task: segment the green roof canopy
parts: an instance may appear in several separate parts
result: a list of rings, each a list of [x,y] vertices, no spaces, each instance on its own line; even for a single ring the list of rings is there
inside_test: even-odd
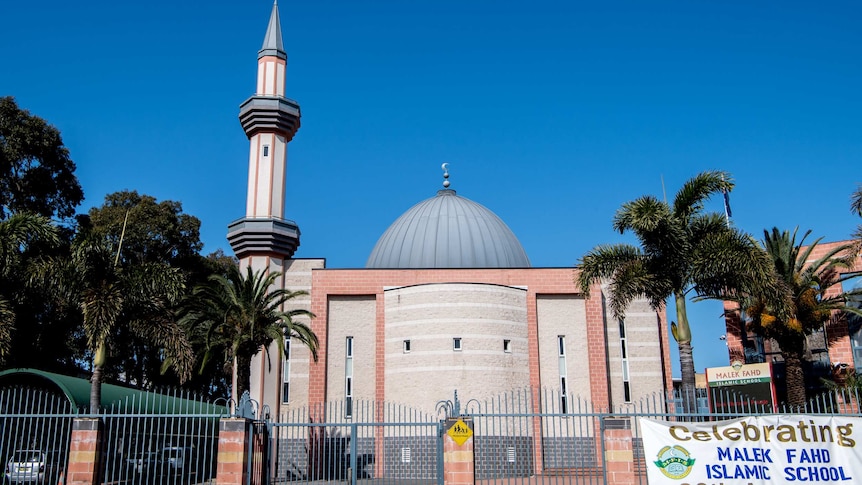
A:
[[[229,413],[226,406],[174,396],[109,384],[101,384],[101,405],[103,409],[115,408],[120,412],[164,414],[204,414],[225,415]],[[0,372],[0,389],[15,386],[22,386],[40,388],[63,394],[76,409],[86,409],[89,405],[91,383],[88,380],[34,369],[18,368]]]

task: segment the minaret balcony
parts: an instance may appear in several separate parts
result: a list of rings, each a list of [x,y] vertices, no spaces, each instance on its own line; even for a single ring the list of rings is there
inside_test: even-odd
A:
[[[241,105],[239,118],[246,135],[250,138],[258,132],[272,132],[280,134],[290,141],[300,126],[300,107],[295,101],[279,96],[267,96],[257,95],[250,98]]]
[[[289,260],[295,252],[299,244],[300,232],[298,227],[294,221],[271,217],[245,217],[229,224],[227,238],[236,256],[240,258],[250,255],[261,254],[277,255]]]

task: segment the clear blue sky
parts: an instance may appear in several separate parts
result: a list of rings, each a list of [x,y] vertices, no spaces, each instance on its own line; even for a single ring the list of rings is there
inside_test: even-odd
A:
[[[738,186],[730,196],[736,225],[759,236],[766,227],[810,229],[827,240],[847,239],[860,220],[849,212],[849,195],[862,180],[862,31],[860,2],[640,1],[573,2],[533,1],[281,1],[280,10],[288,62],[287,94],[302,105],[302,127],[289,147],[287,216],[299,223],[303,240],[296,257],[326,257],[329,267],[361,267],[385,227],[414,203],[433,195],[442,182],[440,164],[450,162],[452,189],[494,210],[514,230],[535,266],[571,266],[594,245],[629,240],[611,231],[611,218],[620,204],[644,194],[662,195],[662,175],[670,198],[685,179],[710,168],[731,171]],[[0,46],[0,95],[14,95],[20,105],[61,129],[87,198],[81,211],[102,203],[104,195],[124,188],[183,203],[186,212],[201,218],[205,251],[229,248],[225,239],[227,223],[244,215],[248,144],[237,118],[239,104],[254,93],[257,57],[271,9],[270,1],[41,2],[4,1]],[[692,312],[696,367],[727,365],[719,304],[696,304]],[[721,212],[720,199],[708,207]]]

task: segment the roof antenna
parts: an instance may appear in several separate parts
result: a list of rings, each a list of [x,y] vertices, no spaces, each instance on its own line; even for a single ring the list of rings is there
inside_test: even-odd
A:
[[[441,167],[444,172],[443,176],[444,178],[443,186],[445,190],[446,188],[447,190],[450,185],[450,183],[448,179],[449,177],[449,173],[448,169],[449,163],[447,162],[443,163]]]

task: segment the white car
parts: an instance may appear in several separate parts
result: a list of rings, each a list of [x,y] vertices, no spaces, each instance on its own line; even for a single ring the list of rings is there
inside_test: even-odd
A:
[[[4,482],[8,484],[31,483],[47,484],[48,483],[57,483],[62,466],[59,462],[59,455],[52,452],[45,452],[38,450],[17,450],[12,455],[6,464]]]

